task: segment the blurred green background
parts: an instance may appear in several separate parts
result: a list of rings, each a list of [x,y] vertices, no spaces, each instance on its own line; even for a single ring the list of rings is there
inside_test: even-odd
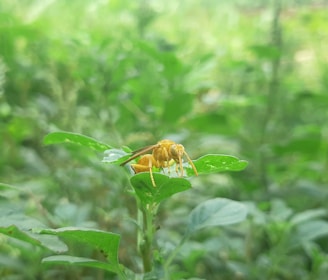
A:
[[[135,204],[127,191],[129,187],[129,174],[122,168],[101,163],[102,155],[72,145],[43,147],[42,140],[47,133],[61,130],[85,134],[118,148],[126,145],[134,149],[168,138],[183,144],[193,159],[209,153],[230,154],[249,161],[248,169],[238,173],[208,175],[191,179],[193,189],[164,203],[160,209],[158,238],[161,248],[171,248],[184,230],[185,216],[200,202],[213,197],[225,197],[245,202],[250,210],[247,222],[233,228],[208,230],[194,237],[182,253],[172,271],[172,280],[196,277],[206,279],[324,279],[328,273],[328,224],[327,220],[328,178],[328,5],[327,1],[312,0],[233,0],[229,1],[203,0],[129,0],[0,0],[0,181],[20,188],[23,192],[19,195],[12,194],[10,202],[0,199],[0,209],[17,209],[50,227],[89,226],[122,234],[120,261],[137,272],[141,265],[135,247],[135,226],[129,217],[135,218]],[[116,279],[101,271],[72,267],[48,267],[40,264],[40,259],[52,253],[0,234],[0,279]],[[89,256],[95,253],[74,245],[72,254]]]

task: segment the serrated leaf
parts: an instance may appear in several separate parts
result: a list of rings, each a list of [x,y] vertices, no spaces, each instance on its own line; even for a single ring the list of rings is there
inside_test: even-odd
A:
[[[114,265],[118,265],[118,250],[120,238],[120,235],[113,233],[94,229],[75,227],[64,227],[66,228],[52,229],[46,229],[40,230],[40,233],[56,235],[56,236],[70,239],[76,242],[87,244],[91,247],[100,251],[104,254],[109,262]]]
[[[101,269],[113,272],[118,272],[118,266],[107,263],[101,262],[94,259],[78,257],[65,255],[55,255],[57,256],[53,256],[47,257],[42,259],[42,263],[49,264],[61,264],[72,265],[76,265]]]
[[[69,143],[86,147],[97,151],[102,152],[108,149],[111,149],[112,147],[99,141],[95,139],[81,134],[69,132],[52,132],[54,133],[50,133],[44,137],[43,143],[46,145],[55,144],[65,143]]]
[[[222,198],[213,198],[215,199],[208,200],[202,203],[192,210],[189,216],[188,227],[188,232],[191,233],[206,227],[210,227],[222,225],[227,225],[237,223],[245,220],[247,213],[247,209],[245,205],[239,202],[228,199]]]
[[[190,189],[191,185],[189,181],[183,178],[171,178],[165,175],[157,173],[152,173],[156,184],[156,187],[153,186],[151,180],[149,172],[142,172],[144,173],[139,173],[131,177],[130,181],[134,189],[142,204],[145,205],[155,203],[159,203],[177,193]]]
[[[198,158],[199,159],[193,161],[194,164],[199,174],[204,174],[220,172],[225,171],[240,171],[244,169],[245,169],[248,164],[248,162],[244,160],[241,160],[233,156],[217,154],[209,154]],[[187,166],[186,170],[188,176],[194,176],[194,173],[192,168]]]

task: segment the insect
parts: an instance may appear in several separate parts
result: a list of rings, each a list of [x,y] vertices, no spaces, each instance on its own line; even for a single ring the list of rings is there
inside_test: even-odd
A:
[[[198,175],[197,169],[194,164],[185,150],[183,144],[178,144],[171,140],[166,139],[158,142],[157,144],[145,147],[132,152],[132,156],[122,163],[121,162],[121,167],[122,166],[134,159],[141,156],[137,163],[131,165],[135,173],[146,172],[150,172],[150,175],[153,186],[156,186],[153,176],[152,171],[152,167],[163,168],[168,167],[168,172],[171,172],[169,167],[175,163],[176,167],[175,169],[177,174],[181,177],[183,177],[183,173],[184,171],[182,163],[183,163],[183,156],[186,157],[194,172],[197,177]],[[151,155],[145,153],[152,151]]]

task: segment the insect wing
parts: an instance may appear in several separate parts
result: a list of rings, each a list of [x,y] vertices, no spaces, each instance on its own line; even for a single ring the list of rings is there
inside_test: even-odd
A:
[[[157,144],[155,145],[153,145],[141,148],[141,149],[136,150],[132,152],[132,156],[120,164],[122,166],[136,158],[152,150],[159,145]]]

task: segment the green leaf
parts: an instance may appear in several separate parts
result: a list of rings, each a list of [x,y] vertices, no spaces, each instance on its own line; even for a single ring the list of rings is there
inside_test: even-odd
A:
[[[2,183],[0,183],[0,197],[4,197],[8,199],[9,199],[18,195],[22,193],[22,189],[20,189],[14,186]]]
[[[247,213],[247,209],[245,205],[239,202],[223,198],[213,198],[215,199],[208,200],[202,203],[192,210],[189,216],[188,227],[188,232],[191,233],[206,227],[210,227],[222,225],[227,225],[237,223],[245,220]]]
[[[275,46],[267,45],[254,45],[249,48],[258,58],[263,59],[270,59],[270,60],[279,58],[279,57],[281,54],[280,50]]]
[[[56,255],[58,256],[53,256],[47,257],[42,259],[42,263],[54,264],[58,264],[77,265],[87,267],[97,268],[113,272],[118,272],[118,267],[109,263],[106,263],[98,261],[94,259],[78,257],[65,255]]]
[[[165,121],[169,123],[173,123],[180,118],[184,116],[189,112],[192,105],[191,105],[193,101],[194,96],[190,94],[181,92],[178,91],[171,95],[169,97],[165,102],[163,116],[165,116]]]
[[[221,133],[226,134],[232,134],[231,131],[234,127],[229,126],[228,121],[229,123],[229,119],[226,114],[217,112],[208,112],[201,114],[197,114],[197,115],[190,118],[186,123],[186,127],[192,131],[200,131],[200,130],[210,134],[215,133],[219,130]]]
[[[311,220],[313,221],[308,221],[304,223],[302,223],[297,227],[297,231],[296,235],[294,235],[293,239],[298,240],[302,243],[306,242],[311,241],[324,236],[328,236],[328,222],[321,220]]]
[[[114,265],[118,267],[118,251],[120,236],[117,234],[94,229],[74,227],[64,227],[66,228],[52,229],[46,229],[40,230],[40,233],[45,234],[50,234],[55,235],[59,237],[67,238],[77,242],[86,244],[98,250],[104,254],[109,262]]]
[[[34,245],[46,248],[54,252],[63,252],[67,251],[67,246],[56,237],[54,236],[42,236],[34,233],[29,230],[25,229],[27,230],[22,229],[15,225],[11,225],[6,227],[0,226],[0,233],[4,234],[8,236],[31,244]],[[26,217],[25,216],[26,220],[28,223],[28,217]]]
[[[320,209],[310,209],[297,214],[292,218],[290,222],[294,225],[300,224],[305,222],[313,220],[319,218],[327,216],[327,210],[322,208],[318,208]]]
[[[37,246],[42,247],[57,253],[67,251],[67,246],[55,236],[44,236],[37,234],[33,232],[33,228],[45,228],[46,226],[37,220],[33,218],[26,216],[23,212],[23,204],[21,200],[18,205],[16,200],[18,196],[23,194],[27,191],[7,184],[0,183],[0,197],[3,197],[5,199],[1,199],[0,208],[0,233],[8,236],[31,244]],[[16,204],[13,204],[12,201],[16,201]]]
[[[131,177],[130,181],[134,189],[142,204],[146,206],[146,205],[154,203],[159,203],[177,193],[190,189],[191,185],[189,181],[183,178],[171,178],[165,175],[157,173],[152,173],[156,184],[156,187],[153,186],[151,180],[149,172],[142,172],[144,173],[139,173]]]
[[[241,160],[233,156],[217,154],[210,154],[203,156],[193,161],[199,174],[204,174],[220,172],[225,171],[240,171],[244,169],[245,169],[248,164],[248,162],[244,160]],[[194,173],[191,167],[187,167],[186,169],[188,177],[189,176],[194,176]]]
[[[104,157],[102,161],[102,162],[114,164],[120,164],[129,158],[131,156],[130,152],[129,154],[124,151],[120,149],[109,149],[104,152]]]
[[[45,145],[56,144],[65,143],[69,143],[86,147],[90,148],[94,150],[102,152],[108,149],[112,149],[110,148],[112,147],[99,141],[95,139],[81,134],[68,132],[54,132],[45,136],[43,142]]]

